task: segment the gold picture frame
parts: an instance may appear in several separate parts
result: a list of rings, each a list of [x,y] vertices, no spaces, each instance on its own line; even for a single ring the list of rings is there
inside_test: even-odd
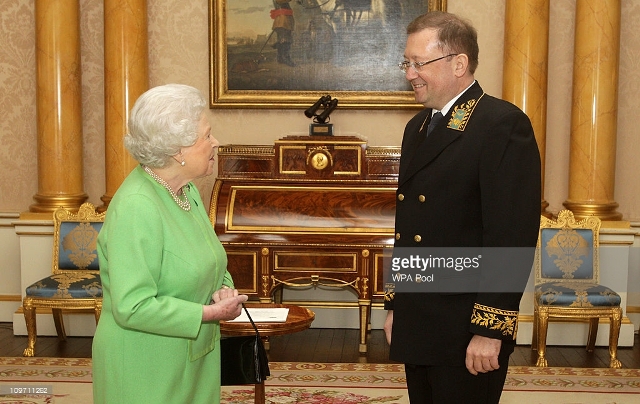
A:
[[[210,84],[210,108],[306,108],[320,97],[328,94],[338,99],[340,108],[383,109],[422,108],[415,101],[413,93],[396,64],[401,61],[404,48],[406,24],[421,13],[434,10],[446,11],[446,0],[209,0]],[[289,32],[273,29],[275,3],[288,3],[291,11],[287,11],[294,26]],[[289,43],[287,51],[281,59],[281,43]],[[280,37],[282,32],[289,35],[289,39]]]

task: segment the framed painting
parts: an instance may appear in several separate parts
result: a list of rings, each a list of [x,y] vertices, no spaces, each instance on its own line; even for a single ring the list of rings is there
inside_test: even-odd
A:
[[[210,70],[210,108],[306,108],[321,96],[328,95],[338,100],[341,108],[391,109],[421,107],[415,100],[409,85],[397,65],[403,58],[407,24],[421,13],[438,10],[446,11],[446,0],[209,0]]]

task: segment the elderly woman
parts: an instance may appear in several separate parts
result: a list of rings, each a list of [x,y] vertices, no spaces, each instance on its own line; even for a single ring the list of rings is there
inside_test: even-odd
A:
[[[165,85],[150,89],[139,98],[131,111],[129,131],[124,140],[126,148],[140,164],[128,175],[112,199],[97,243],[104,296],[102,313],[93,341],[93,379],[94,403],[220,403],[220,336],[219,321],[233,319],[239,315],[247,295],[239,295],[226,268],[227,262],[225,251],[214,233],[198,191],[191,182],[195,178],[212,174],[214,167],[214,157],[218,142],[211,134],[206,101],[197,89],[183,85]]]

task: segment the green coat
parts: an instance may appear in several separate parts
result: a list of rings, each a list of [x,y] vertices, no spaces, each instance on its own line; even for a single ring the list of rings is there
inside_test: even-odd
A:
[[[234,286],[227,268],[226,254],[214,232],[197,189],[191,184],[188,193],[192,208],[188,212],[181,209],[166,190],[138,166],[125,180],[112,199],[97,243],[104,297],[102,314],[93,340],[93,381],[94,403],[190,403],[220,403],[220,387],[219,322],[202,323],[202,305],[210,301],[212,293],[223,285]]]

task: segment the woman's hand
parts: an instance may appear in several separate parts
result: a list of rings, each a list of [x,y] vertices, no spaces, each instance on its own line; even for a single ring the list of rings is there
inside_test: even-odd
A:
[[[203,321],[224,320],[233,320],[241,314],[242,308],[242,304],[248,299],[248,295],[240,295],[237,289],[223,288],[214,293],[212,296],[211,304],[203,306],[203,314],[202,319]]]

